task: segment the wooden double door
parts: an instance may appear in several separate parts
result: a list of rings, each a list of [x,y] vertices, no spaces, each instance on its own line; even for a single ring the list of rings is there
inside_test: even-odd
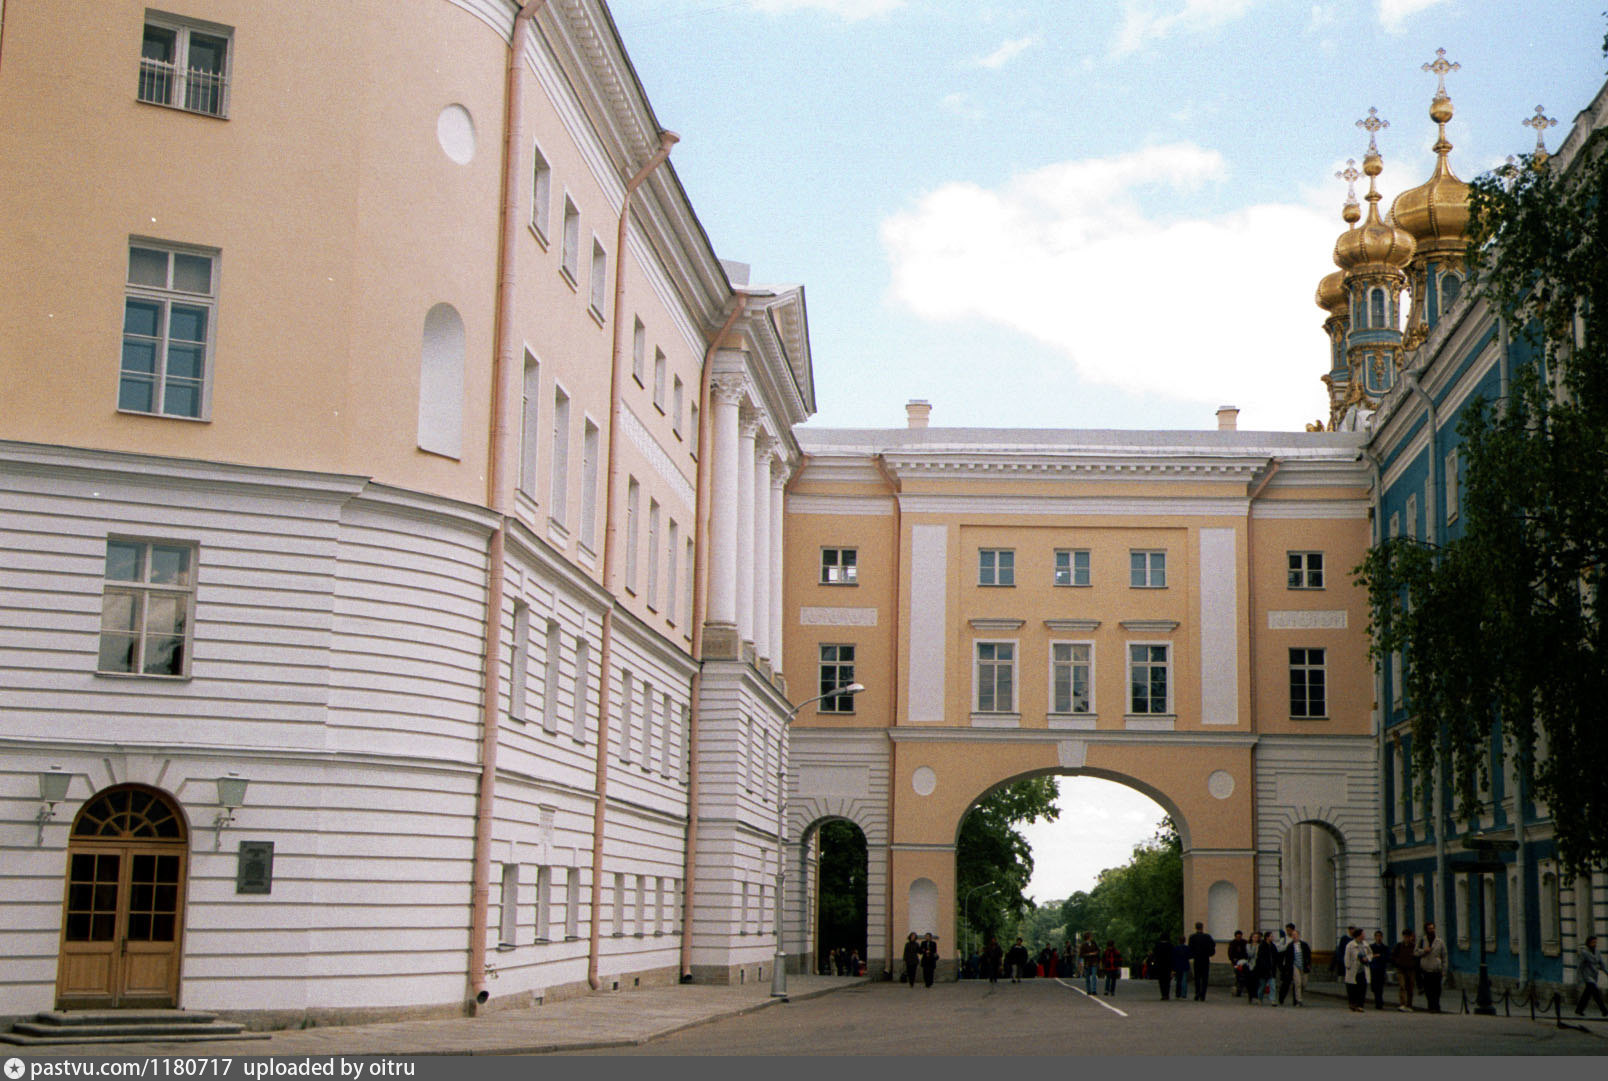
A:
[[[76,817],[69,845],[56,999],[58,1008],[171,1007],[178,1005],[188,847],[187,829],[177,808],[164,793],[136,786],[122,786],[99,793]]]

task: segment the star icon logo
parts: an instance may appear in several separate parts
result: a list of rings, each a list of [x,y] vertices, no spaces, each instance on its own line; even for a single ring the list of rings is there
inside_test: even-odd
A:
[[[13,1081],[22,1078],[26,1070],[25,1065],[21,1059],[14,1057],[7,1059],[4,1066],[5,1077]]]

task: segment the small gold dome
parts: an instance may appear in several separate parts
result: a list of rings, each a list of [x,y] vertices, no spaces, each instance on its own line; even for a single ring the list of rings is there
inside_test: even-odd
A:
[[[1343,315],[1349,308],[1349,297],[1344,285],[1344,271],[1337,270],[1321,278],[1314,297],[1317,305],[1336,317]]]
[[[1411,260],[1415,249],[1414,237],[1404,229],[1382,221],[1377,213],[1380,196],[1371,190],[1367,198],[1369,205],[1366,219],[1360,227],[1354,228],[1341,235],[1335,245],[1333,258],[1336,265],[1346,272],[1356,271],[1371,264],[1383,264],[1396,269],[1404,269]]]

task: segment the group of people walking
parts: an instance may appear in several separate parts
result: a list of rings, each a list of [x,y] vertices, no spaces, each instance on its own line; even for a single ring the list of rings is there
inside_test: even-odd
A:
[[[938,956],[938,947],[933,935],[929,933],[919,940],[915,932],[910,932],[904,946],[902,959],[904,968],[901,981],[914,988],[919,970],[925,986],[929,988],[933,986]]]

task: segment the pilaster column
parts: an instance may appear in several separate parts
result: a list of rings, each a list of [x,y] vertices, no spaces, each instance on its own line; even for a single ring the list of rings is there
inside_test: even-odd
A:
[[[755,413],[742,416],[739,423],[737,454],[736,503],[736,617],[739,640],[750,643],[754,642],[754,591],[755,517],[754,513],[755,441],[760,417]]]
[[[756,437],[754,497],[754,575],[753,580],[754,636],[756,658],[769,660],[772,656],[771,644],[770,585],[772,552],[770,502],[770,464],[777,441],[768,432],[760,432]]]
[[[783,600],[783,564],[784,550],[783,535],[784,487],[788,478],[788,468],[784,459],[777,455],[771,461],[769,510],[771,523],[770,534],[770,603],[771,631],[769,641],[773,671],[780,673],[783,669],[783,637],[784,623]]]
[[[708,540],[710,546],[707,619],[709,623],[735,626],[737,621],[738,531],[738,501],[735,497],[739,484],[739,403],[742,399],[744,382],[741,376],[722,376],[713,378],[711,390],[713,453],[710,534]]]

